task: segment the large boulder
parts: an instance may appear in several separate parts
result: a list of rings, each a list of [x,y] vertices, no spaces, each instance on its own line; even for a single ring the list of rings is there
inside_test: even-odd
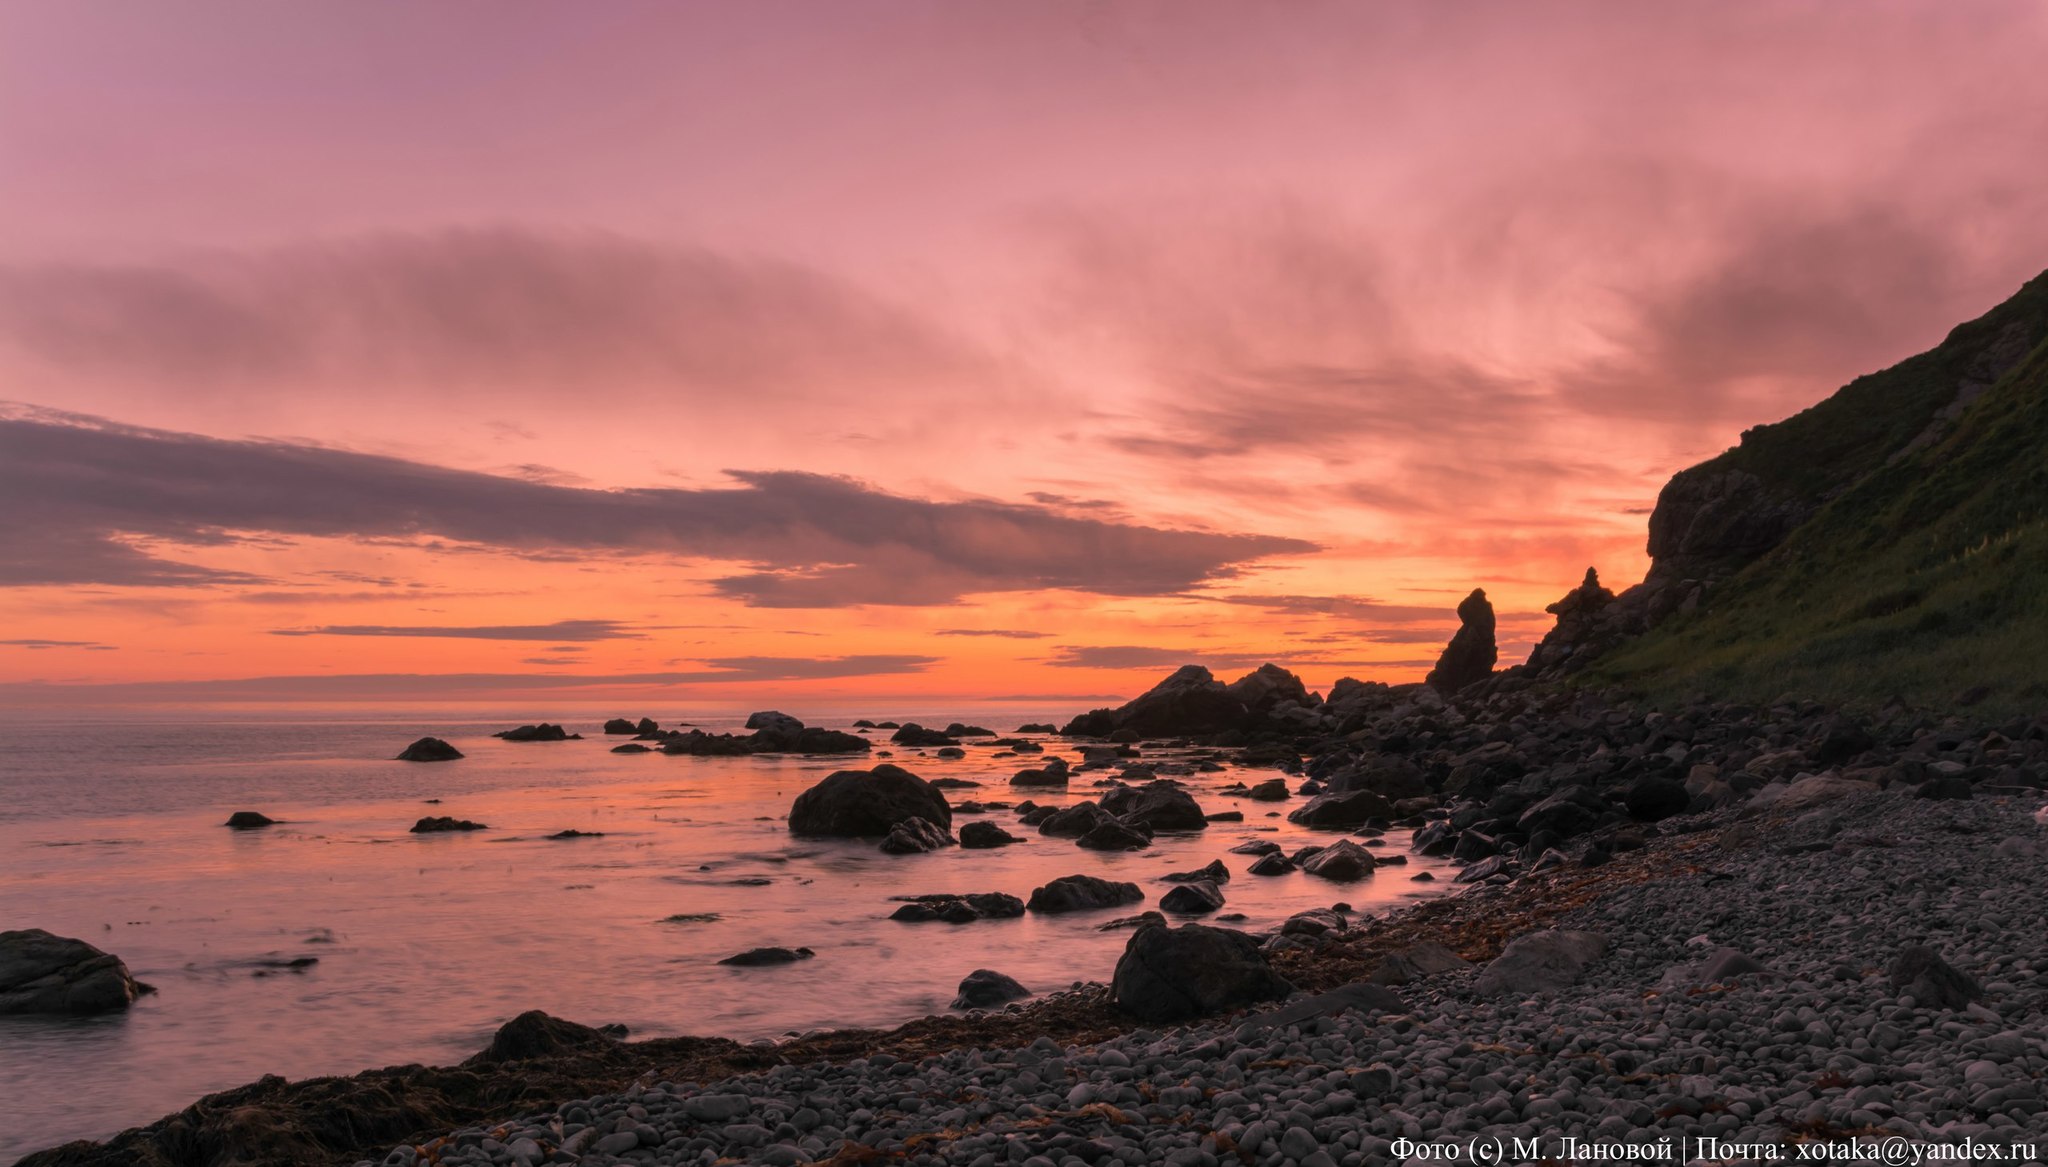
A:
[[[1103,810],[1127,823],[1140,826],[1153,831],[1197,831],[1206,829],[1209,824],[1206,815],[1191,795],[1174,782],[1160,778],[1140,787],[1118,786],[1104,793],[1100,804]]]
[[[1118,1008],[1142,1020],[1159,1023],[1191,1019],[1289,995],[1294,987],[1274,972],[1254,938],[1242,932],[1196,924],[1172,928],[1149,922],[1134,932],[1114,970],[1112,994]]]
[[[1045,885],[1034,889],[1027,906],[1030,911],[1042,913],[1056,913],[1117,907],[1142,901],[1144,895],[1136,883],[1111,881],[1087,875],[1072,875],[1056,879]]]
[[[1323,793],[1315,797],[1308,803],[1287,815],[1290,822],[1317,829],[1353,830],[1376,818],[1387,819],[1393,817],[1393,804],[1384,796],[1368,790]]]
[[[495,733],[494,737],[512,742],[549,742],[571,740],[581,740],[581,734],[569,734],[561,725],[549,723],[540,723],[533,725],[523,725],[514,729]]]
[[[1071,721],[1061,732],[1069,736],[1105,736],[1121,730],[1141,736],[1209,735],[1240,728],[1249,714],[1245,703],[1201,665],[1185,665],[1150,690],[1116,710],[1098,710]]]
[[[1481,996],[1524,995],[1555,992],[1574,984],[1589,966],[1607,951],[1605,935],[1587,931],[1545,930],[1517,936],[1474,980],[1474,991]]]
[[[120,959],[83,941],[57,936],[39,928],[0,932],[0,1014],[96,1014],[124,1009],[152,987],[136,982]]]
[[[1498,658],[1494,612],[1482,589],[1476,589],[1457,606],[1461,625],[1426,678],[1426,683],[1439,692],[1448,695],[1490,676]]]
[[[1180,884],[1170,889],[1162,896],[1159,905],[1164,911],[1190,915],[1203,914],[1216,911],[1224,906],[1225,896],[1216,883],[1208,880],[1201,880],[1195,882]]]
[[[1332,845],[1322,848],[1302,862],[1301,869],[1306,873],[1337,881],[1350,882],[1372,875],[1377,864],[1370,851],[1349,839],[1343,839]]]
[[[757,731],[768,731],[780,734],[793,735],[802,731],[806,726],[801,720],[778,711],[759,711],[751,714],[745,723],[744,728]]]
[[[1012,977],[987,969],[977,969],[961,981],[951,1008],[961,1010],[994,1008],[1010,1001],[1029,997],[1031,992]]]
[[[1072,806],[1058,809],[1038,824],[1041,835],[1051,837],[1081,838],[1103,824],[1113,821],[1113,816],[1092,801],[1085,800]]]
[[[850,770],[837,771],[798,796],[790,811],[788,826],[792,834],[834,837],[871,837],[888,835],[898,824],[917,817],[947,832],[952,828],[952,812],[941,791],[920,777],[892,764],[881,764],[868,771]]]
[[[486,1063],[517,1062],[552,1056],[580,1049],[602,1048],[613,1044],[615,1039],[606,1031],[557,1018],[538,1010],[532,1010],[518,1016],[499,1028],[489,1046],[471,1060]]]
[[[925,853],[955,845],[955,840],[950,833],[921,817],[913,816],[894,825],[880,845],[880,850],[886,853],[897,854]]]
[[[408,746],[397,756],[396,760],[423,762],[454,760],[464,757],[463,753],[442,739],[430,736],[419,739]]]
[[[641,732],[634,720],[621,717],[609,719],[603,723],[602,732],[607,735],[634,735]],[[526,1017],[535,1014],[528,1014],[517,1020],[522,1020]],[[545,1013],[538,1016],[546,1017]]]

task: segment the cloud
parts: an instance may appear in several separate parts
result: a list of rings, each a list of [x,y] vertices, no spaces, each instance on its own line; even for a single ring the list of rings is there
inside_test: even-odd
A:
[[[498,228],[401,233],[245,253],[198,253],[147,263],[0,266],[0,344],[63,376],[241,396],[320,386],[384,396],[409,385],[497,395],[569,385],[602,385],[612,392],[651,385],[703,399],[782,400],[820,386],[957,380],[980,368],[981,357],[924,321],[836,278],[794,263],[658,244],[607,234]],[[557,472],[533,465],[521,475],[551,482]]]
[[[1037,639],[1051,637],[1051,632],[1005,629],[941,629],[933,635],[957,637],[986,637],[1020,639]]]
[[[1120,645],[1091,645],[1087,646],[1061,646],[1044,663],[1061,668],[1121,669],[1176,667],[1191,663],[1199,663],[1220,668],[1254,668],[1275,658],[1270,655],[1193,650],[1152,646]]]
[[[303,629],[274,629],[270,634],[293,637],[323,635],[370,637],[402,637],[455,638],[519,641],[559,640],[564,641],[596,641],[645,638],[645,634],[628,625],[612,620],[562,620],[543,625],[445,626],[334,625]],[[557,648],[557,652],[577,650]]]
[[[1354,620],[1395,623],[1444,619],[1455,615],[1455,604],[1436,606],[1390,604],[1365,597],[1337,595],[1331,596],[1268,594],[1240,594],[1236,595],[1214,595],[1205,597],[1219,602],[1250,606],[1277,613],[1330,615]]]
[[[749,656],[704,659],[700,670],[609,674],[577,673],[516,673],[287,675],[227,679],[86,683],[31,681],[0,683],[0,698],[24,704],[91,704],[129,702],[273,701],[441,698],[460,693],[497,694],[594,691],[620,688],[657,689],[671,687],[811,681],[921,673],[940,658],[903,654],[874,654],[824,658]]]
[[[722,488],[598,490],[522,480],[386,457],[275,441],[236,441],[133,427],[29,406],[0,411],[0,495],[15,502],[0,522],[10,553],[0,564],[0,586],[99,584],[170,587],[252,582],[248,575],[172,560],[160,544],[204,542],[232,532],[382,540],[558,559],[635,554],[744,563],[750,570],[714,581],[716,592],[755,606],[820,608],[867,604],[938,604],[979,592],[1061,589],[1134,596],[1173,594],[1232,576],[1255,559],[1315,551],[1316,545],[1292,538],[1157,528],[981,499],[935,501],[890,494],[849,479],[797,472],[733,472],[734,485]]]
[[[59,648],[108,649],[114,647],[92,641],[30,638],[0,639],[0,646],[40,650]]]

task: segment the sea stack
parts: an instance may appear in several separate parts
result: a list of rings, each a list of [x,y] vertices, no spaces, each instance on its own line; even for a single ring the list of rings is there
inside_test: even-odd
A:
[[[1483,589],[1475,589],[1458,606],[1457,611],[1461,624],[1425,681],[1438,692],[1448,695],[1491,675],[1498,656],[1495,638],[1495,615]]]

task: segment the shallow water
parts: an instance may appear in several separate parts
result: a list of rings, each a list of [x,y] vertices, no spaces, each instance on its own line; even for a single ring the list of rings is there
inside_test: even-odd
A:
[[[506,744],[487,735],[534,716],[447,717],[280,714],[8,719],[0,735],[0,928],[39,927],[114,951],[156,991],[123,1015],[88,1020],[0,1018],[0,1160],[73,1138],[103,1137],[269,1072],[295,1078],[411,1062],[450,1063],[476,1051],[503,1020],[532,1007],[587,1023],[625,1022],[635,1037],[698,1033],[748,1039],[825,1026],[886,1025],[945,1010],[967,971],[993,967],[1042,992],[1109,975],[1128,933],[1096,930],[1105,920],[1149,907],[961,925],[896,923],[890,896],[942,891],[1003,891],[1023,897],[1054,877],[1082,872],[1138,882],[1155,904],[1166,874],[1222,858],[1235,872],[1225,912],[1244,912],[1252,929],[1336,900],[1374,911],[1448,886],[1410,882],[1428,859],[1346,886],[1303,875],[1252,878],[1230,847],[1255,836],[1293,845],[1317,837],[1268,814],[1280,808],[1215,794],[1230,783],[1274,775],[1233,770],[1183,778],[1207,811],[1242,810],[1247,819],[1124,854],[1095,854],[991,816],[1029,841],[1003,849],[889,857],[867,842],[792,839],[782,821],[792,798],[828,773],[870,760],[615,755],[591,716],[551,715],[586,741]],[[948,800],[1072,802],[1093,795],[1090,771],[1065,795],[1009,791],[1013,771],[1071,751],[1055,738],[1044,756],[998,758],[984,745],[953,761],[896,748],[893,760],[924,776],[983,781],[982,790],[948,790]],[[726,969],[717,959],[764,944],[812,947],[816,959],[777,968]],[[427,732],[449,739],[469,756],[452,763],[399,764],[390,755]],[[1056,711],[963,708],[923,723],[964,719],[1005,731],[1022,722],[1059,719]],[[485,821],[488,832],[413,836],[406,829],[425,813]],[[220,825],[238,808],[287,820],[263,831],[233,832]],[[319,962],[300,972],[262,966],[308,955]],[[602,838],[546,840],[562,828],[605,832]],[[696,718],[709,730],[736,728],[737,719]],[[853,713],[814,721],[844,729]]]

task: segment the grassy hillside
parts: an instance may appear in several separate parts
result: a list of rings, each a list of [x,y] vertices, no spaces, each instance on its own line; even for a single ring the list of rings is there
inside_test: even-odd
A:
[[[1859,381],[1795,419],[1749,432],[1743,445],[1715,460],[1812,497],[1833,496],[1781,545],[1717,588],[1701,611],[1673,620],[1595,664],[1587,678],[1666,697],[1697,692],[1748,701],[1790,694],[1868,705],[1899,696],[1917,705],[1944,709],[1978,697],[1980,712],[2036,713],[2048,708],[2048,342],[2048,277],[2041,277],[1986,317],[1959,328],[1941,348]],[[1966,361],[1995,335],[2032,350],[1969,407],[1942,440],[1894,458],[1952,396]]]

